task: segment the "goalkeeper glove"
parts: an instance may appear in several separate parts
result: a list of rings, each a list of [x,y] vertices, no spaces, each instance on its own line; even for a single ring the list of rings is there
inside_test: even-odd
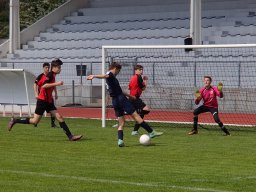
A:
[[[195,97],[198,98],[202,95],[201,94],[198,88],[195,92]]]
[[[221,82],[219,82],[217,86],[218,91],[222,92],[223,87],[223,83]]]

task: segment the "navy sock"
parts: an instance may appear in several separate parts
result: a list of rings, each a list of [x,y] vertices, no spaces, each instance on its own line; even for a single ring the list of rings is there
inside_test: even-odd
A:
[[[61,127],[69,139],[72,135],[68,127],[65,122],[59,122],[60,127]]]
[[[142,127],[149,133],[151,133],[153,130],[147,123],[143,121],[140,125]]]
[[[118,139],[124,140],[123,139],[123,130],[118,130]]]
[[[14,123],[26,124],[30,124],[29,119],[31,118],[21,118],[13,120],[16,122]]]

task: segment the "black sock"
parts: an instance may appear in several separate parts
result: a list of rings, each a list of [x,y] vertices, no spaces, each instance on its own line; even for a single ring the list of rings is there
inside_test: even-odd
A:
[[[51,125],[55,125],[55,117],[53,116],[51,116]]]
[[[197,116],[193,118],[194,122],[193,120],[193,129],[196,130],[197,130],[198,122],[198,116]]]
[[[68,127],[65,122],[59,122],[60,127],[61,127],[69,139],[72,135]]]
[[[124,140],[123,139],[123,130],[118,130],[118,139]]]
[[[138,131],[140,127],[140,125],[141,124],[135,123],[133,131]]]
[[[230,135],[229,131],[226,129],[222,122],[218,123],[222,131],[228,135]]]
[[[14,123],[25,124],[30,124],[29,120],[31,119],[29,118],[21,118],[13,120],[16,122]]]
[[[151,133],[153,130],[147,123],[143,121],[140,125],[142,127],[149,133]]]

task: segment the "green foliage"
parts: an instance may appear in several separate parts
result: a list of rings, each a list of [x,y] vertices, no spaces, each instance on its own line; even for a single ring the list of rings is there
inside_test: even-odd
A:
[[[77,142],[69,142],[60,128],[50,128],[50,119],[44,117],[36,129],[31,125],[16,125],[10,133],[6,129],[8,118],[0,118],[0,181],[1,191],[9,192],[18,191],[32,191],[43,192],[47,191],[62,192],[70,191],[117,192],[165,192],[169,191],[176,192],[202,191],[221,192],[233,191],[240,192],[244,191],[249,192],[255,191],[256,185],[255,179],[256,141],[254,132],[233,131],[231,137],[224,137],[220,130],[211,130],[200,129],[199,135],[187,136],[189,129],[177,128],[174,124],[157,130],[164,131],[164,136],[152,139],[152,145],[146,147],[139,144],[137,136],[131,136],[131,127],[125,127],[124,137],[126,146],[120,149],[117,145],[117,130],[109,126],[103,129],[99,120],[72,119],[65,119],[73,133],[85,135],[83,139]]]
[[[20,0],[20,24],[21,30],[22,30],[35,22],[65,2],[67,0],[32,0],[34,1],[28,0]],[[9,15],[9,0],[0,0],[0,29],[0,38],[7,38],[8,36]]]

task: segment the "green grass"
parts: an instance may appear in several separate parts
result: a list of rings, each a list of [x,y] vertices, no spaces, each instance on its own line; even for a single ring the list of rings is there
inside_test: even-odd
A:
[[[152,139],[152,145],[147,147],[138,144],[138,137],[130,135],[132,128],[125,128],[125,147],[120,149],[117,145],[116,129],[110,127],[101,129],[101,122],[96,120],[72,119],[65,119],[73,133],[85,135],[85,139],[77,142],[68,142],[61,128],[51,129],[49,118],[43,118],[37,129],[30,125],[15,125],[12,131],[8,132],[6,127],[8,119],[0,117],[0,191],[43,191],[58,191],[62,192],[69,191],[121,192],[157,191],[177,191],[181,192],[192,191],[208,191],[215,192],[238,191],[249,192],[255,191],[256,185],[256,141],[254,132],[233,131],[231,137],[224,137],[219,130],[209,131],[201,128],[199,135],[187,136],[188,129],[171,127],[159,128],[158,131],[164,131],[164,136]]]

